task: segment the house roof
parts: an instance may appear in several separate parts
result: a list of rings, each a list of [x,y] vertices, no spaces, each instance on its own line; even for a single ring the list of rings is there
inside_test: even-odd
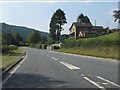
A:
[[[70,30],[74,24],[76,26],[86,27],[90,27],[94,26],[90,23],[83,23],[77,22],[73,22],[70,28],[68,29]]]

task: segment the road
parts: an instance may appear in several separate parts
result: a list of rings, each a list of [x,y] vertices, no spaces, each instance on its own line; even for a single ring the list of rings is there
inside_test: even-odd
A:
[[[60,53],[53,52],[45,50],[41,50],[25,47],[24,48],[27,52],[27,54],[24,60],[11,71],[10,72],[3,80],[3,88],[97,88],[101,90],[105,90],[109,88],[119,88],[120,86],[118,83],[118,62],[101,59],[97,58],[93,58],[81,56],[72,55]]]

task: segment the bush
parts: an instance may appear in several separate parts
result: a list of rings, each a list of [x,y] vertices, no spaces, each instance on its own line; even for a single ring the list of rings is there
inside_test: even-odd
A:
[[[2,47],[2,51],[3,55],[5,52],[6,54],[12,52],[12,51],[17,49],[18,47],[13,45],[7,46],[9,45],[5,45],[3,46]]]
[[[47,49],[47,45],[46,44],[42,44],[42,49]]]
[[[7,47],[11,50],[15,50],[19,47],[12,45],[11,45]]]
[[[42,49],[42,45],[41,44],[37,44],[36,43],[35,48],[40,49]]]
[[[30,47],[35,48],[35,44],[31,43],[30,42]]]

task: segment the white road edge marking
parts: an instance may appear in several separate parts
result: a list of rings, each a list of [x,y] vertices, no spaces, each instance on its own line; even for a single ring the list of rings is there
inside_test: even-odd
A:
[[[26,55],[24,59],[19,63],[20,64],[16,66],[18,67],[16,67],[11,71],[9,75],[2,83],[2,85],[6,83],[6,82],[15,72],[25,60],[27,57],[27,52],[26,50]]]
[[[94,85],[103,90],[104,90],[106,89],[102,86],[91,80],[87,77],[82,77]]]
[[[120,87],[120,85],[117,84],[109,80],[103,78],[99,76],[95,76],[98,78],[111,84],[115,86]]]
[[[80,68],[73,65],[69,64],[65,62],[59,62],[68,68],[71,69],[80,69]]]
[[[51,56],[52,59],[57,60],[56,58],[52,57]]]

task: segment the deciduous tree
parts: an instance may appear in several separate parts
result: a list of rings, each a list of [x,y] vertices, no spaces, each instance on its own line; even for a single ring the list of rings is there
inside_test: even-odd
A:
[[[22,38],[18,32],[14,32],[13,34],[14,42],[13,41],[14,45],[15,45],[19,46],[20,42],[22,42],[23,39]]]
[[[36,43],[40,42],[41,37],[39,33],[36,31],[34,31],[30,33],[27,37],[27,42],[30,43],[36,44]]]

